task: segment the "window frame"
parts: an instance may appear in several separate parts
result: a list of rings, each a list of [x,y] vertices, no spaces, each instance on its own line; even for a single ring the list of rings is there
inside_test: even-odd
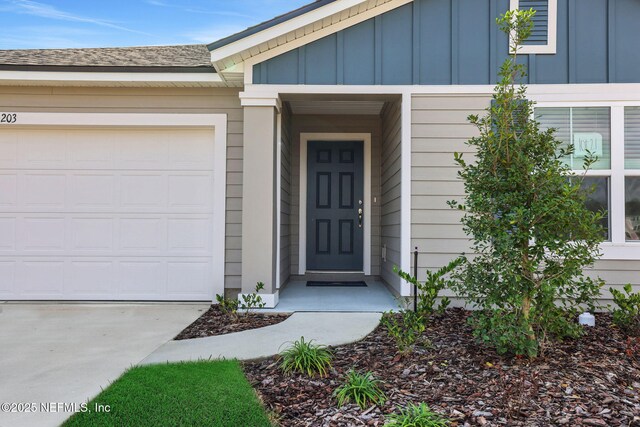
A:
[[[518,50],[518,54],[556,54],[557,50],[557,36],[558,18],[557,9],[558,7],[557,0],[548,0],[548,12],[547,35],[547,43],[543,45],[522,45]],[[510,0],[510,10],[515,10],[519,9],[520,0]],[[512,46],[512,37],[510,36],[509,46]],[[514,53],[512,49],[510,49],[510,54]]]
[[[609,177],[609,201],[610,240],[601,244],[602,257],[599,259],[608,260],[640,260],[640,242],[627,241],[625,234],[625,222],[626,218],[625,205],[625,177],[640,177],[640,169],[625,169],[625,107],[640,107],[640,101],[617,101],[605,102],[599,101],[595,102],[575,101],[544,101],[535,103],[534,108],[610,107],[610,117],[611,169],[592,170],[586,171],[586,176],[604,176]],[[574,170],[575,175],[584,174],[584,170]]]

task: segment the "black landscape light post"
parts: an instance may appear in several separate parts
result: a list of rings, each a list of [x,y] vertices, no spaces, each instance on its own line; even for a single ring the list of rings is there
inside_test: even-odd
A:
[[[414,280],[415,278],[414,285],[414,312],[417,312],[417,307],[418,289],[417,285],[418,275],[418,248],[416,245],[414,253]]]

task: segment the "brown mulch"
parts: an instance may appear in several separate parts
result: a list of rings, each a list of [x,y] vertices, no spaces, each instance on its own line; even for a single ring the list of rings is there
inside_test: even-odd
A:
[[[290,314],[281,313],[267,314],[250,312],[249,314],[239,313],[236,319],[229,315],[222,312],[217,305],[212,305],[208,310],[195,321],[178,334],[174,339],[180,340],[213,336],[259,328],[276,324],[281,322],[288,318]]]
[[[468,311],[453,309],[431,321],[425,333],[432,344],[402,358],[397,354],[394,342],[382,325],[360,342],[335,348],[332,373],[326,378],[307,378],[303,376],[283,376],[275,358],[244,364],[245,372],[267,406],[284,426],[383,426],[385,415],[408,403],[425,402],[435,411],[449,417],[456,426],[640,426],[640,345],[634,355],[628,349],[626,337],[611,325],[609,314],[597,315],[597,325],[579,339],[552,344],[545,354],[532,361],[499,356],[494,351],[476,343],[466,322]],[[372,371],[375,376],[383,381],[382,386],[389,399],[383,407],[374,406],[363,411],[353,404],[339,409],[332,393],[341,383],[346,372],[352,367],[364,371]]]

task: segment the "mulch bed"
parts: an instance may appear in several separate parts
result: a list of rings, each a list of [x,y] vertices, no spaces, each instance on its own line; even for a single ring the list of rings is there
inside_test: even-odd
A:
[[[454,426],[640,426],[640,345],[635,354],[629,354],[626,337],[611,325],[609,314],[597,315],[597,327],[590,328],[582,338],[553,344],[544,355],[532,361],[499,356],[494,351],[476,343],[466,322],[468,312],[454,309],[432,320],[425,334],[432,344],[402,358],[398,356],[394,343],[382,325],[360,342],[335,348],[333,368],[328,378],[307,378],[303,376],[283,376],[275,358],[244,364],[245,372],[267,406],[279,419],[282,426],[383,426],[385,415],[408,403],[426,402],[433,410],[450,418]],[[345,373],[352,367],[364,371],[369,370],[383,382],[382,386],[389,399],[385,405],[361,410],[353,404],[339,409],[332,393],[342,382]]]
[[[288,318],[291,314],[277,313],[271,314],[255,313],[251,312],[247,314],[239,313],[237,319],[221,311],[217,305],[212,305],[206,312],[190,325],[177,335],[174,339],[177,340],[206,337],[219,335],[259,328],[276,324],[281,322]]]

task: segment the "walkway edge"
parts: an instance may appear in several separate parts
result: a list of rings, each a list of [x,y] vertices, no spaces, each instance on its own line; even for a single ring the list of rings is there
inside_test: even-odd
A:
[[[338,313],[316,312],[296,312],[281,323],[261,328],[217,336],[167,342],[141,361],[139,365],[145,365],[172,362],[223,359],[253,360],[274,356],[286,348],[287,344],[304,337],[307,341],[312,340],[317,343],[332,346],[343,345],[361,340],[373,331],[379,324],[382,313]]]

